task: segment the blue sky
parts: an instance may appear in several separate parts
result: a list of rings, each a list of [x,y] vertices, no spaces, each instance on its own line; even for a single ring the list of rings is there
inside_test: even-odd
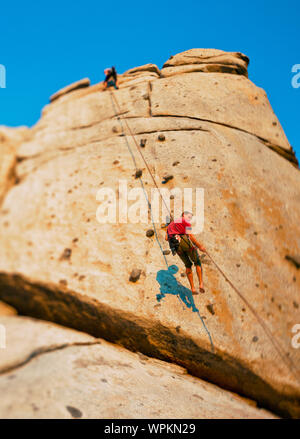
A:
[[[265,89],[272,106],[299,158],[300,154],[300,88],[293,88],[291,82],[293,74],[291,70],[293,65],[300,64],[300,0],[287,0],[280,3],[276,0],[255,0],[247,2],[234,0],[209,2],[195,1],[186,2],[182,1],[119,1],[105,2],[88,0],[84,2],[57,0],[46,2],[34,1],[26,2],[14,1],[1,4],[0,47],[0,63],[6,67],[6,88],[0,88],[0,124],[12,126],[33,125],[39,118],[42,107],[48,103],[49,96],[60,88],[83,77],[89,77],[93,84],[103,79],[103,68],[115,64],[120,73],[129,68],[151,62],[161,66],[171,55],[192,48],[216,48],[228,51],[241,51],[250,57],[249,78],[257,85]]]

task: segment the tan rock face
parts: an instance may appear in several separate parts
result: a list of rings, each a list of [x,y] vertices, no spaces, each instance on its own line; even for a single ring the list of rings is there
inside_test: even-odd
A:
[[[15,169],[16,163],[16,151],[21,142],[25,140],[30,137],[29,131],[26,127],[22,127],[15,129],[11,129],[0,125],[0,206],[6,192],[7,192],[11,185],[13,185],[16,181]]]
[[[132,139],[126,133],[125,117],[136,138],[158,185],[166,189],[203,188],[205,199],[204,229],[199,238],[227,275],[252,305],[295,364],[299,363],[299,350],[292,348],[293,326],[299,322],[299,275],[297,269],[285,256],[300,254],[299,243],[294,237],[299,235],[299,170],[290,163],[294,156],[284,133],[263,91],[242,75],[196,72],[161,78],[153,71],[141,71],[127,83],[128,76],[120,77],[120,90],[112,92],[101,92],[98,85],[64,95],[45,108],[42,118],[32,130],[32,138],[19,147],[16,174],[20,182],[9,190],[3,202],[0,220],[0,297],[23,313],[57,322],[142,352],[147,355],[179,364],[195,375],[258,401],[263,406],[284,416],[300,416],[300,389],[299,382],[278,355],[274,347],[249,310],[206,257],[203,264],[206,293],[193,298],[187,288],[187,279],[179,275],[185,271],[181,261],[170,254],[165,256],[169,265],[177,264],[180,270],[175,276],[183,286],[178,295],[171,289],[159,303],[160,286],[156,278],[160,270],[167,270],[155,236],[145,236],[152,223],[98,223],[96,215],[100,202],[98,191],[104,187],[110,188],[118,199],[124,196],[118,180],[126,180],[128,190],[140,187],[140,180],[135,178],[137,168],[142,170],[143,183],[149,197],[153,182]],[[163,250],[168,250],[164,230],[160,225],[164,217],[156,225],[159,240]],[[215,353],[201,323],[197,309],[204,320],[214,341]],[[141,270],[137,282],[128,280],[133,269]],[[167,174],[173,177],[164,186],[160,183]],[[136,167],[133,162],[131,152],[135,154]]]
[[[69,85],[65,87],[53,94],[50,98],[50,102],[52,102],[59,98],[60,97],[69,93],[76,90],[83,88],[89,87],[90,83],[90,82],[89,78],[84,78]]]
[[[229,73],[248,76],[247,69],[249,62],[249,58],[245,55],[239,52],[226,52],[214,49],[192,49],[173,56],[165,63],[161,72],[162,76],[170,76],[180,74],[186,72],[196,71],[211,72]]]
[[[23,365],[28,363],[34,357],[46,352],[63,348],[70,345],[96,343],[96,339],[90,335],[70,329],[61,327],[52,323],[21,316],[0,316],[0,324],[4,326],[6,330],[6,348],[0,350],[0,376]]]
[[[8,316],[15,315],[17,314],[17,310],[6,303],[0,301],[0,316]]]
[[[7,349],[0,349],[0,390],[2,397],[0,403],[0,418],[160,418],[275,418],[270,412],[256,408],[254,403],[189,375],[185,369],[156,359],[152,359],[140,353],[133,353],[103,340],[97,339],[82,333],[33,319],[17,317],[1,317],[0,323],[6,327],[7,337]]]

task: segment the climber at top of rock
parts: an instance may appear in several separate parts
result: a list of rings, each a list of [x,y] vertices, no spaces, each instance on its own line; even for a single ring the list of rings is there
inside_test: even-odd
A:
[[[118,89],[118,82],[117,73],[115,67],[111,67],[104,70],[104,72],[106,76],[104,82],[104,89],[106,89],[110,87],[115,87],[113,88]]]
[[[197,248],[203,252],[207,252],[203,245],[199,243],[191,232],[191,221],[193,214],[185,210],[182,214],[181,218],[173,220],[168,226],[165,239],[168,240],[173,256],[176,252],[183,262],[186,268],[186,272],[190,285],[193,296],[194,295],[198,294],[195,289],[193,278],[192,265],[194,263],[196,270],[199,283],[199,292],[204,293],[205,291],[203,285],[202,268],[201,261],[197,252]]]

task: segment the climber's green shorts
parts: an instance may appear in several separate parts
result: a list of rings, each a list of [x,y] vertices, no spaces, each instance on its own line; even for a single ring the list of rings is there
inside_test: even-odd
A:
[[[177,249],[177,253],[183,262],[186,268],[191,268],[193,264],[196,265],[201,266],[201,262],[197,250],[193,245],[190,240],[189,241],[188,235],[182,235],[181,238],[180,243]]]

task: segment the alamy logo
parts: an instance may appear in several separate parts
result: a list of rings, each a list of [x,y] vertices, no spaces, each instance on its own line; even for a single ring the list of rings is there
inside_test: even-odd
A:
[[[294,64],[292,68],[292,73],[297,73],[292,77],[292,81],[291,81],[293,89],[294,88],[299,88],[300,86],[300,64]]]
[[[100,202],[96,212],[96,218],[99,223],[108,223],[112,224],[123,223],[129,223],[134,224],[139,223],[148,224],[155,223],[159,224],[163,223],[171,210],[173,210],[174,218],[180,218],[183,211],[189,211],[194,213],[192,221],[193,233],[199,233],[203,231],[204,225],[204,188],[186,188],[182,189],[177,187],[171,189],[165,188],[152,188],[149,193],[143,188],[137,187],[128,189],[127,180],[119,180],[119,185],[118,190],[108,187],[103,187],[99,189],[96,195],[96,200]],[[149,216],[149,206],[151,206],[151,213]]]
[[[300,348],[300,324],[295,324],[292,329],[292,332],[296,334],[292,337],[292,339],[291,343],[293,348],[298,349]]]
[[[5,349],[6,347],[6,329],[4,325],[0,324],[0,349]]]
[[[6,88],[6,69],[4,65],[0,64],[0,88]]]

